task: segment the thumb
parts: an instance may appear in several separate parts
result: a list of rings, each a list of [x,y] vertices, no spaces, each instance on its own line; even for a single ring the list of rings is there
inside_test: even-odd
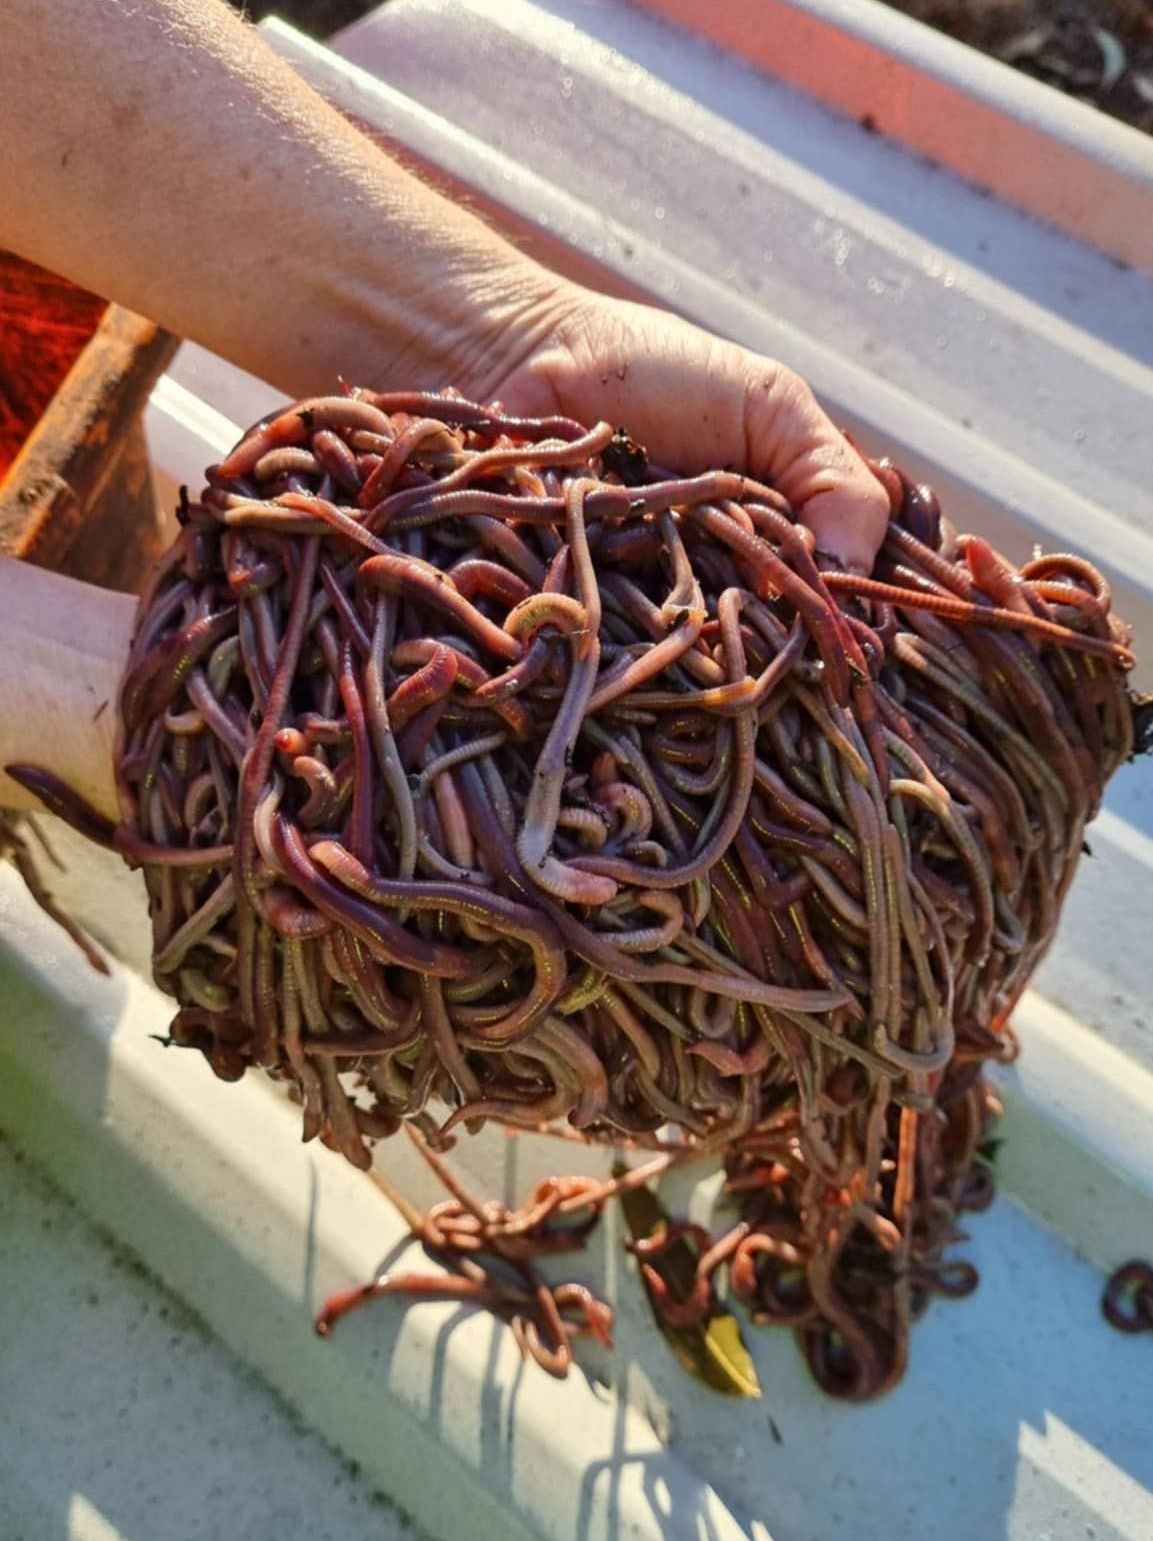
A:
[[[825,414],[807,384],[791,370],[779,365],[769,377],[760,379],[746,394],[746,427],[751,473],[763,475],[791,502],[799,518],[814,534],[817,548],[846,567],[869,572],[884,538],[890,515],[889,497],[859,454]]]

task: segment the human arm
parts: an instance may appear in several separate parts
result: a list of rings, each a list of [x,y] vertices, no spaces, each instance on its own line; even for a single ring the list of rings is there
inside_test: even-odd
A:
[[[688,472],[727,463],[769,478],[797,505],[823,550],[867,568],[884,531],[887,505],[879,487],[797,377],[784,367],[654,309],[605,298],[557,277],[519,252],[480,219],[434,192],[330,108],[219,0],[27,0],[6,22],[0,57],[0,136],[21,151],[11,158],[0,215],[1,243],[202,343],[294,395],[331,390],[339,374],[364,385],[439,388],[451,383],[470,396],[623,423],[654,457]]]
[[[0,808],[37,807],[37,800],[2,773],[6,764],[20,762],[42,765],[108,817],[117,816],[113,761],[119,681],[127,657],[135,610],[133,597],[90,586],[9,558],[0,557],[0,616],[3,620],[3,646],[0,650]]]

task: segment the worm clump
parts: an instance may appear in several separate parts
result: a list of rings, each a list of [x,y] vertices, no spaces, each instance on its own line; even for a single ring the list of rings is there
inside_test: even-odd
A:
[[[702,1257],[695,1289],[662,1305],[676,1320],[708,1316],[719,1267],[757,1319],[791,1325],[821,1385],[853,1399],[877,1394],[902,1372],[909,1321],[931,1292],[965,1293],[976,1274],[942,1256],[959,1212],[992,1196],[983,1150],[994,1108],[980,1068],[1017,1052],[1007,1017],[1050,940],[1104,783],[1133,748],[1128,639],[1096,570],[1076,556],[1041,556],[1017,571],[979,539],[951,536],[931,494],[881,462],[893,520],[872,578],[830,569],[777,492],[733,471],[680,479],[651,464],[626,435],[557,418],[527,421],[455,396],[358,392],[299,403],[254,426],[181,513],[182,530],[144,599],[120,699],[121,826],[94,832],[143,869],[152,904],[155,980],[181,1003],[171,1033],[231,1080],[255,1065],[298,1088],[305,1132],[367,1169],[373,1143],[407,1125],[435,1150],[461,1125],[568,1126],[588,1140],[635,1147],[722,1152],[739,1223]],[[576,1295],[548,1319],[563,1339],[594,1318]],[[459,1203],[437,1244],[484,1229]]]

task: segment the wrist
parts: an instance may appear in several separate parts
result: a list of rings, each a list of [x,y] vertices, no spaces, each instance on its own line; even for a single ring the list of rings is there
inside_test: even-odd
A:
[[[582,292],[575,285],[533,262],[521,258],[497,279],[481,310],[462,330],[454,377],[451,381],[467,398],[483,402],[501,395],[506,383],[555,348],[561,347],[572,316],[580,309]]]
[[[505,382],[560,339],[579,302],[580,291],[573,284],[517,252],[493,234],[491,248],[470,254],[466,261],[427,270],[424,292],[411,303],[410,320],[404,327],[385,330],[397,343],[373,380],[363,382],[382,388],[455,388],[468,399],[484,402],[500,395]],[[394,290],[385,299],[386,306],[396,306]]]
[[[379,222],[390,224],[395,248],[383,251],[367,227],[323,265],[308,264],[297,252],[282,258],[276,289],[296,294],[300,325],[262,315],[259,324],[221,350],[294,397],[335,390],[338,375],[353,384],[381,390],[455,388],[470,399],[489,400],[507,377],[560,334],[584,291],[518,252],[479,220],[420,188],[411,208],[378,211]],[[420,223],[435,228],[435,240],[411,234],[417,215],[426,216]]]

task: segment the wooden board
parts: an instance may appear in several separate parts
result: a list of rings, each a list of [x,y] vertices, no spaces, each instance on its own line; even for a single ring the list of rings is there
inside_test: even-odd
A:
[[[152,388],[175,351],[177,340],[144,319],[6,256],[0,259],[0,293],[7,295],[7,308],[0,311],[0,385],[10,438],[19,426],[25,436],[0,485],[0,552],[110,587],[134,589],[163,545],[162,525],[156,511],[140,416]],[[39,400],[51,381],[54,385],[46,403]],[[40,415],[24,423],[37,408]]]

